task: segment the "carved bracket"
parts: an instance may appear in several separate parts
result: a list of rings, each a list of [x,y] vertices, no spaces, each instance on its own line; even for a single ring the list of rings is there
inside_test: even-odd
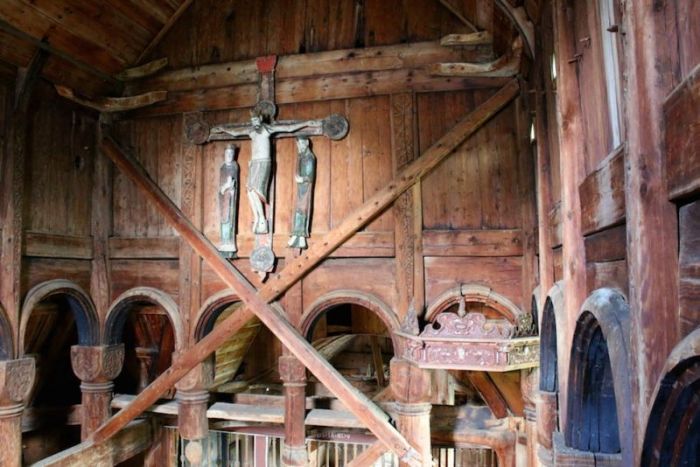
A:
[[[20,404],[27,398],[34,383],[36,373],[35,362],[34,358],[22,358],[20,359],[0,361],[0,406],[4,406]]]
[[[290,356],[281,356],[279,359],[279,367],[280,379],[285,383],[300,383],[306,381],[306,368],[296,357]]]
[[[196,366],[183,377],[175,386],[178,392],[178,394],[182,392],[209,389],[214,383],[214,358],[208,358]],[[177,355],[174,355],[173,361],[177,359]]]
[[[71,346],[71,362],[74,374],[83,382],[96,383],[109,382],[115,379],[121,372],[124,360],[124,344],[118,344],[114,345],[94,346]]]

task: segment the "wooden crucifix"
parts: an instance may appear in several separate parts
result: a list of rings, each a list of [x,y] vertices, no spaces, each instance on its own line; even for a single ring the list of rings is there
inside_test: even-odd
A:
[[[274,268],[275,256],[272,250],[272,223],[273,217],[269,191],[273,168],[272,157],[272,138],[288,137],[305,138],[316,135],[322,135],[334,140],[342,139],[348,133],[348,122],[344,116],[333,114],[323,119],[311,120],[275,120],[276,108],[274,101],[274,72],[276,56],[259,58],[256,62],[261,78],[259,84],[258,102],[252,112],[250,122],[221,124],[208,128],[202,121],[197,128],[188,129],[188,134],[193,142],[201,144],[213,141],[227,141],[248,138],[252,141],[248,178],[245,184],[248,198],[253,217],[252,231],[255,236],[255,246],[250,258],[252,267],[263,277]]]

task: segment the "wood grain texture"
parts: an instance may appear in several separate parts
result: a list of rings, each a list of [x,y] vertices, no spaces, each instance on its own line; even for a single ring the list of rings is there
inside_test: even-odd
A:
[[[602,161],[600,165],[584,179],[579,187],[579,195],[581,202],[581,224],[583,234],[587,235],[607,228],[623,222],[625,217],[625,183],[624,148],[622,147]]]
[[[679,255],[679,277],[680,325],[681,335],[687,335],[700,325],[700,317],[697,311],[700,305],[700,201],[696,201],[680,208],[679,213],[680,246]]]
[[[423,235],[423,255],[428,256],[483,256],[487,257],[514,256],[523,256],[522,234],[519,229],[510,229],[508,230],[424,230]]]
[[[666,181],[670,199],[675,199],[697,194],[700,188],[700,141],[700,64],[690,74],[671,94],[664,103],[663,111],[666,123],[665,128],[666,170]]]

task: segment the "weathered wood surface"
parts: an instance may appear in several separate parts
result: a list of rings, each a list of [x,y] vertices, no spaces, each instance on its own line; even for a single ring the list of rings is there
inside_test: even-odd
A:
[[[700,305],[700,201],[696,201],[680,208],[679,213],[680,246],[679,255],[679,276],[680,282],[679,287],[680,325],[681,335],[687,335],[700,325],[700,316],[698,312]]]
[[[665,121],[666,175],[667,189],[671,200],[696,194],[700,189],[700,138],[700,64],[691,73],[670,95],[665,101],[663,109]]]
[[[666,20],[673,15],[676,6],[674,2],[655,7],[644,3],[629,4],[623,27],[628,31],[626,61],[629,70],[624,105],[627,115],[627,153],[625,159],[626,210],[629,287],[630,327],[630,371],[637,377],[631,378],[633,425],[631,433],[622,433],[623,464],[639,464],[637,453],[641,452],[647,413],[656,381],[660,378],[666,357],[678,340],[678,319],[667,319],[678,314],[678,223],[676,206],[668,202],[668,192],[664,177],[663,103],[675,83],[673,69],[674,51],[677,41],[674,29],[669,29]]]
[[[7,107],[12,109],[13,114],[6,127],[6,140],[3,149],[5,151],[0,174],[2,178],[2,194],[3,205],[0,209],[0,218],[3,224],[0,251],[2,281],[0,281],[0,300],[12,326],[19,327],[19,314],[22,300],[21,279],[23,232],[25,222],[23,214],[25,199],[25,173],[27,149],[27,125],[30,120],[29,109],[30,101],[43,67],[47,59],[47,54],[39,49],[33,57],[27,69],[18,71],[14,103]]]
[[[555,45],[557,60],[557,94],[559,107],[558,124],[560,148],[561,199],[562,251],[562,263],[563,277],[566,284],[565,302],[562,323],[565,330],[564,336],[566,342],[570,342],[574,331],[574,324],[586,296],[585,257],[585,249],[581,232],[581,207],[578,187],[585,173],[586,147],[580,143],[585,139],[585,129],[579,97],[579,80],[576,72],[577,62],[570,63],[569,59],[575,55],[575,32],[572,28],[569,4],[562,0],[554,2],[555,34]],[[560,394],[567,394],[567,382],[565,378],[560,378]],[[568,358],[560,365],[564,374],[568,374]],[[566,413],[562,412],[563,425],[566,425]]]
[[[585,237],[584,243],[586,252],[586,263],[622,260],[626,258],[626,226],[623,224]]]
[[[387,451],[385,446],[381,442],[377,441],[371,445],[349,463],[348,462],[347,467],[362,467],[372,465],[384,455]]]
[[[139,420],[133,422],[113,438],[106,442],[98,445],[91,441],[86,441],[64,451],[60,452],[34,464],[35,467],[67,467],[79,465],[92,466],[99,466],[116,465],[127,460],[149,448],[153,441],[154,429],[151,420]]]
[[[92,239],[88,237],[63,235],[33,232],[25,232],[23,246],[23,255],[27,256],[78,259],[92,259],[93,255],[93,248]]]
[[[603,160],[598,168],[592,172],[584,179],[579,187],[579,196],[581,203],[581,221],[582,233],[586,235],[599,231],[623,222],[625,217],[625,184],[624,147],[621,147],[609,157]]]
[[[493,38],[490,32],[486,31],[477,32],[466,34],[450,34],[441,38],[440,45],[449,47],[452,46],[464,46],[487,45],[491,45],[493,41]]]
[[[115,78],[122,81],[127,81],[146,78],[156,73],[164,68],[168,65],[168,61],[167,57],[162,57],[164,58],[157,59],[139,66],[127,68],[116,74]]]
[[[104,97],[90,98],[76,94],[72,89],[62,85],[55,85],[56,92],[62,97],[85,107],[104,113],[128,111],[137,109],[151,105],[166,99],[167,95],[167,91],[153,91],[137,95],[124,97]]]
[[[136,64],[140,63],[156,48],[173,26],[187,10],[193,2],[193,0],[182,0],[182,1],[155,36],[146,46],[135,61]]]
[[[326,255],[389,204],[401,193],[448,155],[456,145],[472,133],[515,97],[519,85],[515,82],[511,82],[464,120],[417,161],[410,165],[397,177],[397,181],[390,184],[367,202],[364,206],[327,236],[324,242],[310,249],[306,255],[297,259],[281,273],[275,274],[262,292],[269,290],[270,299],[280,294],[306,271],[313,267],[319,259]],[[178,210],[146,175],[142,169],[134,171],[133,161],[121,167],[130,171],[159,205],[163,214],[169,213],[169,218],[183,235],[188,235],[188,241],[199,247],[198,253],[205,254],[218,268],[217,273],[230,278],[229,285],[247,302],[256,303],[257,310],[267,310],[269,317],[262,313],[263,322],[279,336],[283,334],[287,336],[282,340],[288,344],[294,342],[302,348],[291,348],[307,367],[321,364],[311,369],[328,386],[340,383],[335,389],[340,392],[346,387],[347,392],[340,397],[363,422],[378,422],[379,427],[384,426],[375,412],[366,411],[367,403],[363,404],[357,399],[357,395],[342,378],[334,377],[332,368],[320,361],[313,350],[289,324],[286,319],[267,307],[263,301],[250,286],[241,286],[241,276],[230,269],[230,265],[219,256],[215,249],[200,233],[196,232]],[[95,439],[105,439],[116,432],[127,421],[153,402],[162,392],[200,360],[204,359],[218,344],[218,340],[224,339],[252,316],[241,311],[219,325],[184,357],[176,363],[177,371],[169,370],[141,394],[137,401],[105,424],[95,435]],[[403,456],[412,450],[398,434],[385,426],[383,433],[375,426],[379,438],[386,442],[391,449]],[[106,140],[103,149],[109,151],[109,155],[123,164],[127,163],[123,153],[112,143]],[[359,405],[348,404],[353,398]],[[295,272],[284,273],[290,269]]]
[[[424,230],[423,235],[423,255],[428,256],[485,256],[489,257],[510,256],[519,256],[523,255],[522,236],[521,231],[517,229],[507,230]]]

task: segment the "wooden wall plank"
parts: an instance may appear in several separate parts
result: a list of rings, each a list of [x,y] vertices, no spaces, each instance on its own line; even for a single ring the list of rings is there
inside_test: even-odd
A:
[[[579,196],[581,200],[581,217],[582,233],[589,234],[615,225],[624,221],[625,215],[625,180],[624,151],[622,147],[601,162],[597,169],[590,173],[583,181],[579,187]]]
[[[626,257],[626,225],[620,225],[615,227],[587,236],[584,241],[586,252],[586,262],[597,262],[621,260]]]
[[[700,325],[700,315],[698,311],[700,307],[700,201],[695,201],[680,208],[679,213],[680,247],[679,254],[679,276],[680,280],[679,289],[680,323],[681,337],[687,335]]]
[[[510,230],[424,230],[423,235],[423,255],[428,256],[522,256],[523,252],[522,237],[521,231],[517,229]]]
[[[525,305],[522,301],[521,285],[522,257],[505,257],[501,258],[485,257],[425,257],[425,279],[426,301],[429,305],[442,293],[454,287],[458,284],[478,283],[489,287],[508,298],[516,304],[524,309]]]
[[[670,198],[674,199],[691,195],[700,191],[700,153],[697,149],[700,145],[700,89],[700,64],[690,74],[686,80],[681,83],[666,100],[663,107],[665,122],[666,172],[666,180]]]

